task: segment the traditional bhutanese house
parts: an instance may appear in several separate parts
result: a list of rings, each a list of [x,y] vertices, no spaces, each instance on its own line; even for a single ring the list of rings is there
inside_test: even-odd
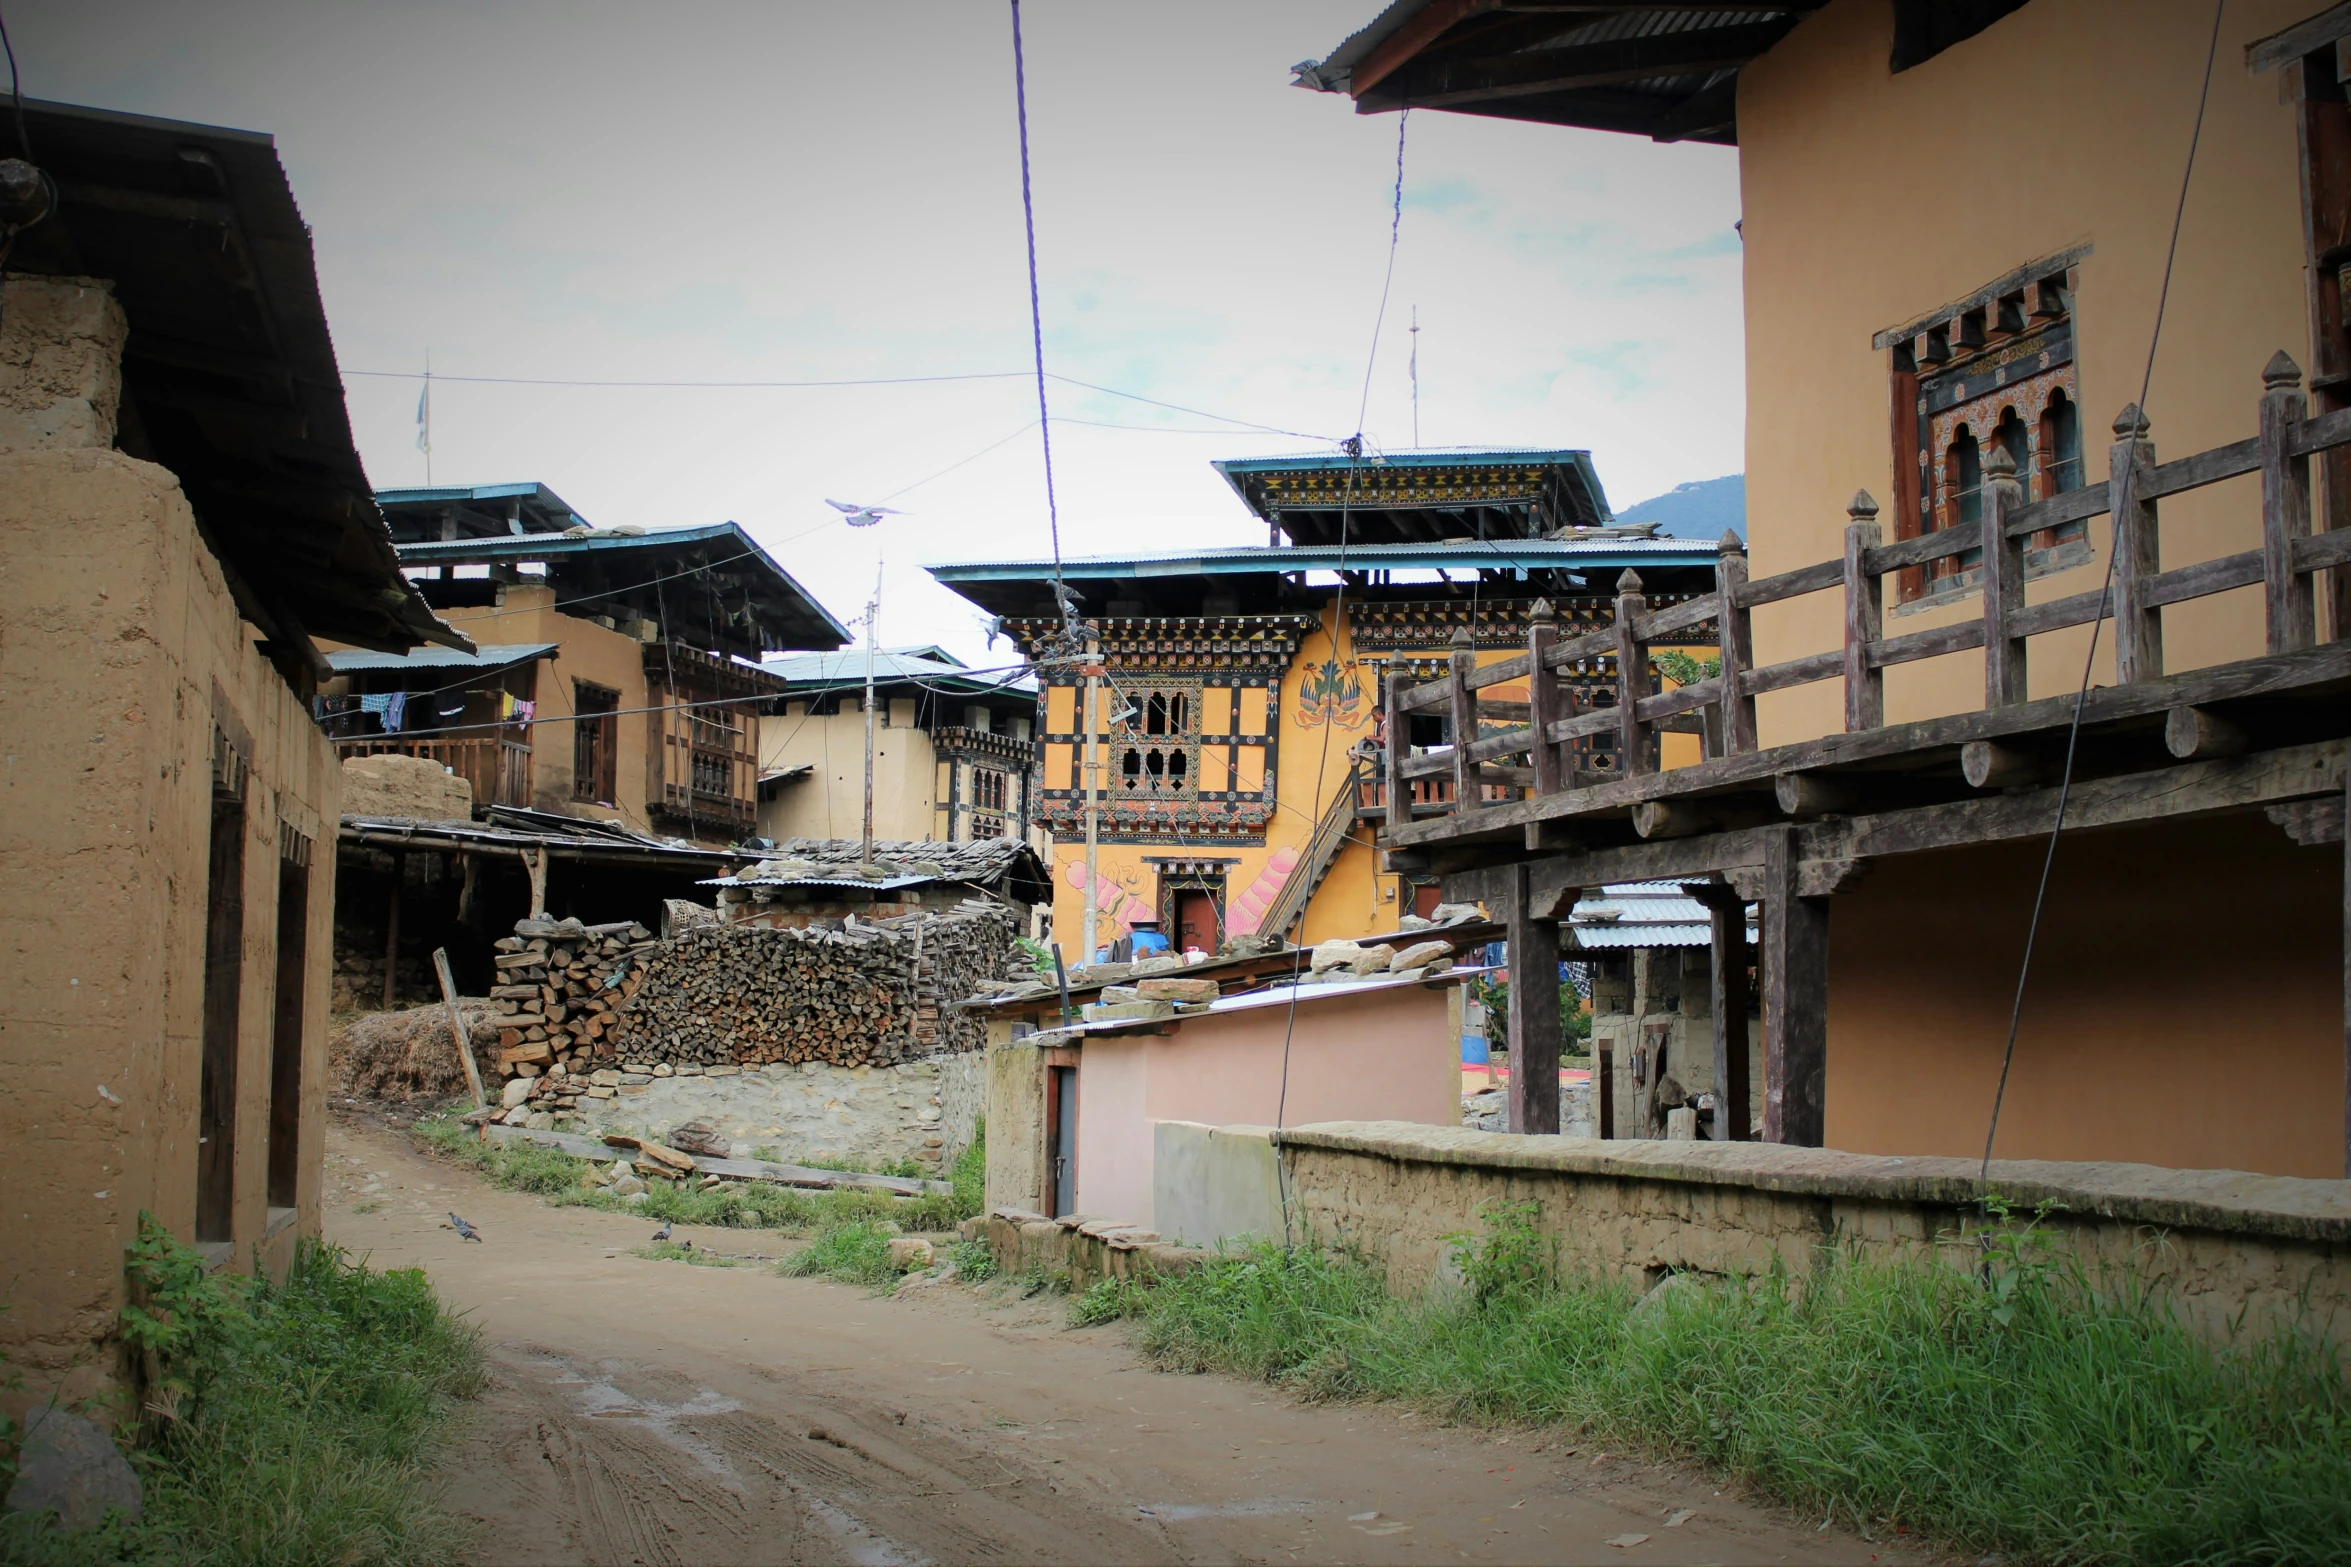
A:
[[[543,485],[384,491],[380,498],[409,578],[452,625],[469,626],[499,651],[551,647],[553,652],[464,671],[412,673],[400,728],[386,731],[383,712],[361,705],[362,690],[383,698],[393,677],[379,670],[329,705],[328,724],[345,756],[391,751],[433,758],[475,783],[476,805],[502,804],[621,822],[638,830],[719,847],[757,832],[761,708],[784,688],[758,661],[768,653],[840,647],[846,630],[735,522],[659,529],[591,527]]]
[[[1630,684],[1617,705],[1633,723],[1686,699],[1717,705],[1727,754],[1678,771],[1546,785],[1535,798],[1387,828],[1395,859],[1511,915],[1514,972],[1540,970],[1580,889],[1639,880],[1707,887],[1718,949],[1739,905],[1761,904],[1764,1138],[1873,1154],[1983,1156],[1998,1093],[1997,1154],[2336,1177],[2351,1171],[2351,998],[2346,998],[2345,745],[2351,714],[2351,314],[2345,313],[2351,6],[2149,0],[2120,12],[2101,0],[1809,0],[1721,9],[1629,2],[1599,14],[1463,0],[1398,0],[1299,79],[1369,113],[1422,107],[1560,125],[1562,152],[1593,131],[1736,146],[1741,188],[1751,572],[1707,603],[1731,668],[1667,699]],[[2038,932],[2017,1033],[2010,1020],[2037,908]],[[1521,1129],[1550,1130],[1546,1107],[1529,1103]],[[1718,1029],[1717,1061],[1747,1059]],[[1545,1008],[1522,975],[1513,1003]]]
[[[1009,837],[1045,848],[1033,811],[1035,686],[1020,671],[975,671],[940,647],[878,648],[874,654],[873,832],[879,838],[960,842]],[[769,839],[835,838],[859,833],[865,807],[865,651],[770,656],[762,667],[784,683],[761,725],[759,836]]]
[[[1171,549],[1062,560],[1058,575],[1077,596],[1099,654],[1064,645],[1051,560],[933,565],[934,577],[995,615],[1040,672],[1038,817],[1053,837],[1056,933],[1071,960],[1081,957],[1087,877],[1086,670],[1098,670],[1096,867],[1092,881],[1103,947],[1143,917],[1155,917],[1177,947],[1212,953],[1238,935],[1316,941],[1388,929],[1439,901],[1433,878],[1381,874],[1362,821],[1385,808],[1386,704],[1406,685],[1500,664],[1525,648],[1533,615],[1563,638],[1609,626],[1621,575],[1632,570],[1660,608],[1713,586],[1718,547],[1614,526],[1589,454],[1579,451],[1491,451],[1230,461],[1215,465],[1269,532],[1265,547]],[[1451,711],[1412,714],[1404,742],[1414,811],[1443,811],[1453,795]],[[1480,690],[1471,728],[1524,722],[1525,684],[1501,679]],[[1602,703],[1614,699],[1613,654],[1596,653],[1571,674],[1570,696]],[[1651,745],[1666,766],[1698,760],[1706,744],[1696,719]],[[1605,774],[1622,765],[1611,738],[1599,734],[1577,748],[1577,765]],[[1530,777],[1495,775],[1477,786],[1495,799],[1516,798]]]
[[[12,231],[0,304],[0,725],[7,737],[0,932],[11,997],[0,1027],[0,1136],[17,1153],[0,1172],[8,1258],[0,1352],[11,1373],[0,1413],[49,1397],[110,1419],[134,1419],[144,1400],[138,1354],[120,1337],[125,1251],[148,1214],[213,1267],[285,1269],[299,1237],[320,1233],[332,852],[343,780],[309,705],[327,671],[317,638],[399,655],[424,643],[470,649],[404,580],[353,443],[307,230],[267,134],[26,101],[21,114],[0,117],[0,226]]]

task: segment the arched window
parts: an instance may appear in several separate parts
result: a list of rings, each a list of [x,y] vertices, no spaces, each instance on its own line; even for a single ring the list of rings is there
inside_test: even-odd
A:
[[[2080,424],[2077,405],[2061,390],[2052,394],[2040,420],[2039,460],[2034,500],[2043,499],[2081,487],[2083,482]]]
[[[1125,751],[1122,761],[1122,771],[1124,786],[1129,789],[1136,789],[1141,782],[1143,765],[1141,751],[1131,748]]]
[[[1959,426],[1945,455],[1944,475],[1949,497],[1942,524],[1946,527],[1981,521],[1983,510],[1981,453],[1977,439],[1969,426]],[[1952,577],[1981,563],[1980,549],[1929,563],[1928,581]]]
[[[2031,499],[2029,482],[2034,469],[2031,435],[2017,409],[2012,406],[2004,410],[1994,433],[1995,443],[2008,454],[2015,466],[2016,478],[2027,485],[2027,499]]]

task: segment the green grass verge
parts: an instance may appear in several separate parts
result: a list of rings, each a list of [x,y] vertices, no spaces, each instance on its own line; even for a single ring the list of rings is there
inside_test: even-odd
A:
[[[420,1143],[443,1158],[477,1171],[494,1186],[537,1193],[554,1204],[586,1206],[684,1224],[771,1229],[794,1235],[818,1234],[850,1223],[893,1224],[908,1232],[950,1229],[984,1205],[985,1144],[983,1127],[947,1173],[954,1191],[909,1199],[874,1190],[815,1191],[756,1182],[729,1182],[709,1190],[654,1180],[642,1202],[629,1203],[588,1182],[593,1162],[519,1140],[483,1144],[468,1127],[447,1116],[417,1121],[412,1133]]]
[[[738,1259],[722,1256],[713,1252],[670,1241],[656,1241],[643,1246],[630,1249],[630,1254],[647,1260],[682,1261],[692,1266],[719,1268],[730,1268],[738,1266]]]
[[[1461,1420],[1563,1425],[1701,1461],[1786,1504],[1863,1525],[1898,1525],[1965,1551],[2001,1550],[2022,1561],[2071,1563],[2351,1561],[2351,1397],[2336,1349],[2318,1335],[2289,1331],[2217,1348],[2188,1333],[2161,1295],[2133,1279],[2088,1278],[2028,1229],[1993,1244],[1981,1275],[1935,1266],[1831,1261],[1797,1288],[1785,1277],[1667,1291],[1636,1313],[1634,1291],[1617,1281],[1554,1277],[1527,1213],[1507,1211],[1461,1253],[1467,1287],[1450,1298],[1398,1300],[1358,1261],[1261,1247],[1096,1306],[1136,1316],[1146,1353],[1163,1369],[1236,1372],[1332,1399],[1400,1399]]]
[[[775,1272],[786,1277],[821,1277],[878,1288],[894,1283],[900,1272],[888,1262],[888,1242],[900,1232],[894,1226],[869,1220],[851,1220],[823,1229],[809,1246],[778,1263]]]
[[[0,1562],[55,1567],[100,1563],[165,1564],[326,1563],[399,1567],[455,1561],[464,1539],[461,1523],[438,1506],[427,1477],[432,1447],[457,1402],[479,1391],[484,1369],[476,1332],[444,1311],[419,1270],[376,1272],[315,1241],[300,1244],[284,1285],[207,1275],[200,1260],[145,1220],[129,1268],[144,1303],[125,1312],[124,1333],[154,1354],[163,1374],[148,1396],[175,1411],[133,1455],[144,1484],[144,1520],[62,1534],[43,1516],[0,1516]]]

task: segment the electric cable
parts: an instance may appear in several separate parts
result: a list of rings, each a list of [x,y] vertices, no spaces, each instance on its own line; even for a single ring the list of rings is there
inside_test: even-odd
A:
[[[1032,339],[1045,490],[1053,561],[1055,595],[1064,619],[1065,631],[1073,627],[1074,617],[1063,576],[1051,447],[1051,429],[1042,338],[1041,313],[1025,83],[1025,61],[1019,0],[1010,0],[1022,200],[1026,241],[1027,278],[1032,320]]]
[[[2022,1010],[2059,840],[2064,827],[2086,699],[2102,629],[2111,607],[2122,515],[2135,501],[2131,490],[2137,479],[2137,462],[2126,467],[2119,504],[2110,510],[2113,528],[2098,607],[2070,721],[2055,813],[2036,887],[1978,1181],[1978,1211],[1989,1211],[1989,1166],[2015,1054]],[[2200,142],[2226,1],[2216,0],[2214,19],[2190,141],[2176,205],[2137,408],[2143,417],[2165,316],[2185,207]],[[1985,539],[1987,549],[1999,547],[1999,541]]]

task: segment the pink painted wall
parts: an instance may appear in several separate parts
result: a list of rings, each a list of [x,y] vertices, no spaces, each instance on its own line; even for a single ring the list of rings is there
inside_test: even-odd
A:
[[[1173,1035],[1088,1040],[1080,1053],[1077,1206],[1085,1214],[1154,1224],[1152,1121],[1185,1120],[1214,1124],[1300,1125],[1320,1121],[1386,1119],[1455,1126],[1460,1120],[1460,1068],[1444,989],[1408,984],[1361,995],[1308,999],[1296,1009],[1286,1104],[1282,1090],[1283,1044],[1292,1009],[1277,1004],[1186,1020]]]

